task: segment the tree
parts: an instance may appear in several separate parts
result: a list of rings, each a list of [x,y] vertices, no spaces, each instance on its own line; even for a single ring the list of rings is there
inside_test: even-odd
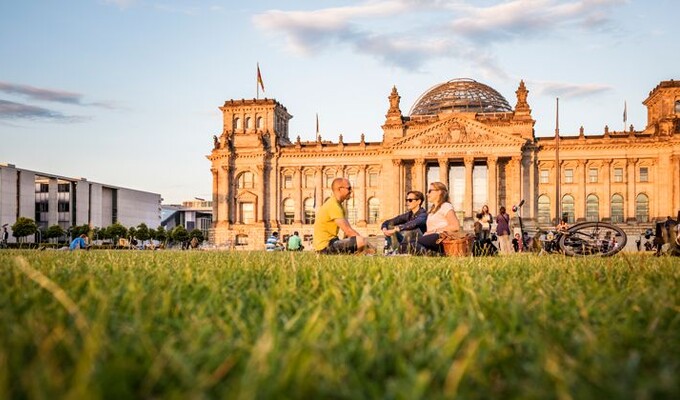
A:
[[[119,238],[125,237],[127,234],[127,230],[124,226],[119,223],[114,223],[106,228],[106,233],[108,237],[114,240],[114,245],[117,245]]]
[[[195,237],[199,242],[200,243],[204,241],[205,240],[203,232],[199,229],[195,228],[197,229],[193,229],[189,234],[189,238],[191,239]]]
[[[23,238],[30,235],[34,235],[38,230],[37,224],[32,219],[24,217],[19,217],[16,221],[11,227],[12,231],[12,235],[18,239]]]
[[[77,226],[73,226],[69,229],[73,239],[74,238],[79,236],[82,234],[89,235],[90,230],[90,226],[87,224]]]
[[[155,232],[155,239],[161,242],[165,243],[168,237],[168,234],[163,226],[158,226]]]
[[[65,235],[66,231],[59,225],[51,225],[47,230],[45,236],[48,239],[52,239],[61,237]]]
[[[136,238],[142,242],[142,243],[147,240],[151,239],[151,235],[149,229],[145,223],[141,223],[137,226],[136,231]]]
[[[183,243],[187,241],[189,237],[189,234],[186,229],[182,225],[178,225],[172,230],[171,237],[173,240],[178,242]]]

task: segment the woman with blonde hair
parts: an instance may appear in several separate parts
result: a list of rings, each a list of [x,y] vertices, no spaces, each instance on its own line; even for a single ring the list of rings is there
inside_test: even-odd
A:
[[[437,243],[440,233],[447,232],[455,232],[460,230],[460,224],[456,214],[452,205],[449,201],[447,186],[440,182],[434,182],[430,184],[427,196],[430,207],[426,221],[427,231],[418,239],[416,248],[420,252],[424,253],[428,251],[443,254],[443,248],[441,244]]]

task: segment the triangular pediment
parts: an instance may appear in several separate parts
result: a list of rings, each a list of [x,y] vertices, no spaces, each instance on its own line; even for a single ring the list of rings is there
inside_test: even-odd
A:
[[[243,190],[237,195],[237,199],[242,202],[245,201],[254,201],[256,200],[258,196],[254,193],[248,190]]]
[[[485,144],[496,145],[500,144],[507,145],[516,145],[521,146],[527,143],[525,139],[506,133],[480,122],[469,119],[457,117],[452,117],[445,120],[433,122],[430,126],[425,127],[412,134],[409,135],[394,143],[392,147],[436,147],[447,146],[476,145]]]

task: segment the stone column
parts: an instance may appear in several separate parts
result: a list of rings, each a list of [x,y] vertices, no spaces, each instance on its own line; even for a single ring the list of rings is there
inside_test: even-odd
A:
[[[525,204],[523,211],[528,219],[534,219],[535,217],[536,201],[533,163],[532,154],[528,155],[525,155],[522,160],[522,171],[523,199],[525,200]]]
[[[439,180],[444,184],[445,184],[449,191],[451,190],[448,180],[449,174],[449,162],[448,158],[440,158],[438,159],[439,169]]]
[[[474,157],[468,156],[464,158],[465,172],[465,182],[464,205],[464,214],[467,218],[473,215],[473,179]],[[451,188],[448,189],[451,191]]]
[[[402,205],[403,191],[401,188],[401,183],[402,169],[401,167],[403,163],[401,159],[392,159],[392,187],[390,191],[392,195],[388,195],[388,199],[382,199],[380,200],[390,204],[384,208],[392,210],[391,215],[396,215],[400,214],[403,207]]]
[[[488,204],[491,215],[496,215],[498,211],[498,182],[497,184],[498,169],[497,162],[498,158],[495,156],[490,156],[487,158],[488,170],[488,191],[489,195]]]
[[[324,192],[323,181],[323,167],[314,167],[315,175],[316,186],[315,193],[315,205],[317,210],[323,203],[323,196]]]
[[[575,182],[580,193],[576,192],[574,201],[575,213],[574,217],[576,221],[585,218],[586,212],[586,199],[588,183],[588,167],[587,160],[578,160],[576,169],[574,173]]]
[[[278,165],[278,159],[267,157],[269,158],[268,183],[266,190],[268,203],[268,216],[270,228],[277,229],[282,216],[281,208],[282,204],[280,179],[282,172]]]
[[[266,192],[265,189],[265,175],[267,171],[264,166],[258,164],[257,169],[258,172],[257,177],[258,177],[257,182],[259,186],[258,189],[258,197],[256,202],[255,207],[256,218],[255,223],[262,223],[264,219],[265,197]]]
[[[414,185],[413,190],[422,191],[424,194],[428,189],[424,187],[425,183],[425,163],[424,159],[414,159],[414,176],[415,178],[413,184]]]
[[[636,216],[635,210],[636,196],[636,180],[635,176],[636,170],[637,158],[627,159],[627,173],[626,186],[627,190],[626,211],[626,220],[635,220]]]
[[[509,163],[512,179],[509,179],[511,183],[510,188],[510,194],[509,198],[510,202],[506,207],[509,212],[512,205],[516,205],[519,203],[521,194],[521,173],[520,169],[521,157],[517,156],[513,156]]]
[[[678,211],[680,211],[680,155],[676,155],[671,158],[672,165],[671,170],[671,174],[668,178],[670,181],[671,186],[673,195],[671,196],[672,202],[670,206],[671,216],[676,219]]]
[[[604,160],[602,169],[603,173],[603,198],[599,199],[599,216],[601,221],[603,217],[606,218],[611,218],[611,207],[609,206],[611,203],[611,168],[612,160]]]
[[[357,196],[355,200],[357,205],[357,227],[365,227],[367,224],[367,209],[366,196],[367,190],[366,173],[367,165],[359,165],[358,172],[357,182],[358,188],[355,188],[355,192],[354,195]]]
[[[211,168],[212,178],[213,178],[212,183],[213,224],[214,227],[220,222],[220,218],[224,218],[225,203],[222,199],[226,199],[226,192],[220,190],[218,168]]]
[[[59,224],[58,223],[58,180],[55,178],[50,178],[48,185],[48,200],[47,227]]]
[[[302,194],[303,186],[302,174],[303,168],[301,167],[297,167],[294,172],[295,174],[293,178],[293,186],[295,191],[295,195],[294,202],[295,200],[294,220],[294,224],[298,225],[302,224],[303,202]]]

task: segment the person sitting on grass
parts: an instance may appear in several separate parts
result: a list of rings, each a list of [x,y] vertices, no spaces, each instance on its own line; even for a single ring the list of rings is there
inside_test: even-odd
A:
[[[72,241],[69,247],[69,250],[73,251],[74,250],[89,250],[89,246],[90,247],[87,243],[86,238],[86,234],[81,234]]]
[[[268,251],[278,251],[283,250],[283,245],[278,236],[278,232],[274,231],[268,238],[266,241],[265,246],[265,250]]]
[[[344,178],[335,178],[332,183],[331,188],[333,193],[316,212],[316,217],[314,225],[313,246],[315,251],[322,254],[335,254],[363,252],[365,248],[371,248],[367,246],[367,239],[359,234],[349,223],[342,203],[351,197],[352,193],[352,187],[348,179]],[[339,239],[338,235],[340,228],[344,233],[345,239]]]
[[[423,232],[427,230],[427,212],[422,206],[424,199],[423,193],[419,191],[409,191],[406,196],[406,206],[408,211],[393,218],[387,220],[382,223],[381,229],[386,238],[386,248],[393,252],[399,250],[401,252],[408,252],[408,245],[416,242]]]
[[[287,248],[288,251],[302,251],[304,248],[303,244],[302,246],[302,241],[297,230],[288,239]]]
[[[432,182],[428,191],[428,201],[431,205],[427,218],[427,231],[416,241],[415,252],[418,254],[444,254],[443,245],[438,242],[441,233],[451,233],[461,231],[460,223],[452,205],[449,201],[447,186],[440,182]]]

